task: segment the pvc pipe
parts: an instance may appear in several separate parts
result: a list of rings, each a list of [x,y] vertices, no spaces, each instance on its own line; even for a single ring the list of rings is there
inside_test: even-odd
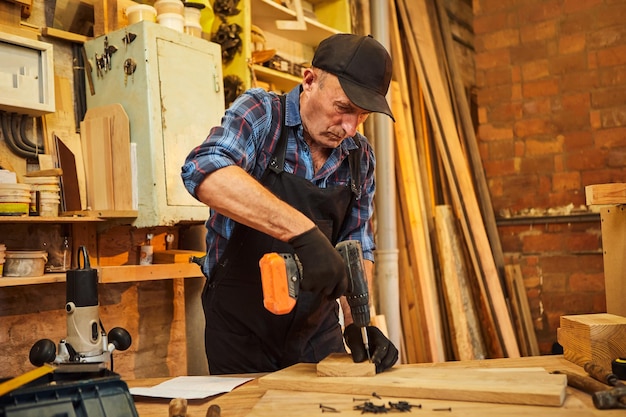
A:
[[[375,202],[376,206],[377,230],[376,271],[376,279],[379,295],[378,299],[380,312],[385,316],[389,338],[400,351],[401,347],[401,325],[399,295],[398,251],[397,244],[396,201],[396,191],[394,145],[394,135],[392,121],[387,115],[376,114],[374,118],[374,131],[375,149],[377,162],[376,167],[377,189]],[[388,0],[370,0],[370,17],[372,24],[372,35],[377,40],[389,51],[391,50],[388,23],[389,7]]]

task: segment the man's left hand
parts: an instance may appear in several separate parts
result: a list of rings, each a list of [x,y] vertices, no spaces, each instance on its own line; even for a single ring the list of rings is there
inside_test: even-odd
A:
[[[394,345],[377,327],[367,325],[366,329],[368,337],[369,347],[372,362],[376,367],[376,373],[382,372],[392,367],[398,361],[398,350]],[[362,337],[361,329],[353,324],[349,324],[344,331],[344,338],[351,352],[354,363],[362,362],[367,359],[368,355],[365,348]]]

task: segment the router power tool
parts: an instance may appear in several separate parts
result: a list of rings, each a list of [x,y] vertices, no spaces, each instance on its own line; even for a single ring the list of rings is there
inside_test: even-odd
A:
[[[96,372],[104,370],[112,363],[112,353],[115,349],[122,351],[130,347],[132,340],[128,331],[120,327],[112,328],[107,335],[99,318],[98,281],[97,270],[91,268],[86,248],[82,245],[78,251],[78,268],[66,271],[66,301],[65,308],[67,315],[67,337],[59,342],[57,351],[55,343],[49,339],[42,339],[36,342],[31,349],[29,357],[31,363],[37,367],[49,363],[57,366],[56,372]]]
[[[259,262],[265,307],[269,311],[278,315],[288,314],[295,306],[297,300],[302,274],[302,267],[296,255],[288,253],[277,253],[273,252],[264,255]],[[369,343],[366,329],[370,321],[369,296],[367,281],[364,268],[361,244],[358,240],[349,240],[338,243],[335,247],[342,257],[345,263],[348,280],[348,286],[345,296],[350,307],[353,323],[360,328],[366,351],[369,359]]]

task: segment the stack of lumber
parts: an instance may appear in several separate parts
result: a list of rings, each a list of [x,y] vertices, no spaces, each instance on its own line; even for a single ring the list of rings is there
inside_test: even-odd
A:
[[[596,363],[606,369],[612,369],[611,361],[620,357],[626,357],[626,318],[611,314],[601,313],[597,314],[562,316],[560,320],[560,326],[557,330],[557,339],[564,349],[564,355],[566,359],[580,366],[590,361]]]
[[[401,345],[403,361],[409,363],[535,355],[539,353],[520,269],[506,272],[498,231],[469,110],[469,102],[456,60],[448,16],[441,0],[394,0],[390,5],[391,52],[394,59],[394,80],[391,87],[392,107],[394,115],[398,209],[398,236],[402,331],[404,337]]]

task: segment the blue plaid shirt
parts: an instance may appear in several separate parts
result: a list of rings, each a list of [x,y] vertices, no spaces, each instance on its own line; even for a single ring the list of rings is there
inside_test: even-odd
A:
[[[278,95],[259,89],[251,89],[240,95],[225,113],[219,126],[212,127],[206,140],[190,152],[182,169],[182,178],[188,191],[196,198],[195,190],[209,173],[226,166],[237,165],[259,180],[268,164],[280,136],[280,129],[272,129],[272,120],[279,121],[281,113]],[[309,147],[304,140],[299,108],[300,86],[287,93],[285,126],[291,127],[289,131],[284,171],[306,178],[319,187],[349,184],[350,175],[347,157],[350,150],[357,148],[356,141],[360,142],[362,148],[361,167],[361,197],[354,206],[349,219],[340,233],[339,240],[357,239],[361,242],[364,258],[373,261],[374,242],[371,219],[373,213],[375,158],[371,146],[365,137],[357,132],[355,136],[347,139],[334,149],[322,168],[315,174]],[[236,222],[211,210],[210,218],[205,223],[207,230],[207,258],[203,270],[208,277],[224,250]]]

